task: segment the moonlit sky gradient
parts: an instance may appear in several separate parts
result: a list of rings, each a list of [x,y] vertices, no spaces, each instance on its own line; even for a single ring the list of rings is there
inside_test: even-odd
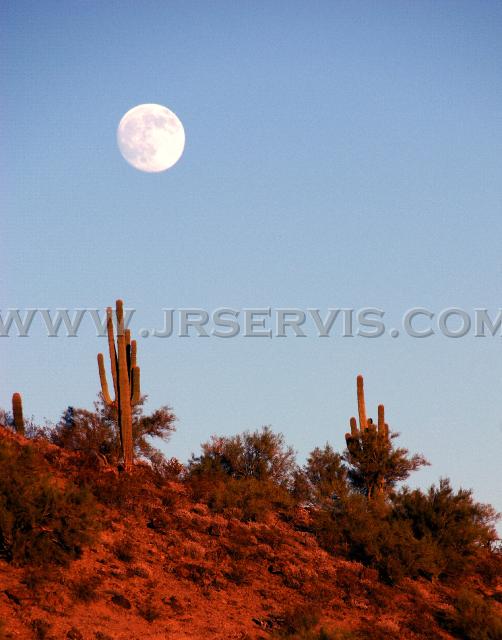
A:
[[[385,308],[391,327],[410,306],[502,308],[502,5],[497,2],[160,2],[19,2],[2,3],[0,19],[2,236],[1,307],[104,307],[123,296],[127,306],[138,308],[132,331],[162,323],[161,307],[376,307]],[[184,459],[213,433],[229,434],[267,424],[282,432],[303,458],[313,447],[329,441],[341,449],[349,417],[356,412],[355,375],[364,372],[370,416],[384,401],[391,427],[402,432],[401,444],[426,455],[433,465],[415,475],[411,484],[425,486],[444,475],[501,509],[499,466],[502,441],[502,352],[499,338],[319,339],[313,336],[306,339],[139,339],[139,358],[150,409],[168,402],[179,416],[178,429],[166,451]],[[99,387],[95,354],[106,347],[88,324],[77,339],[48,339],[39,327],[30,338],[1,339],[0,405],[8,408],[12,391],[22,391],[26,413],[55,420],[66,405],[91,407]],[[182,120],[188,138],[182,160],[168,172],[150,175],[133,170],[120,156],[115,138],[118,121],[129,108],[148,101],[169,106]]]

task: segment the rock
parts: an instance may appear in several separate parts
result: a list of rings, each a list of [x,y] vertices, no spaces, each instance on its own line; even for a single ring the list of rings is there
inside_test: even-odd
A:
[[[274,575],[282,575],[283,573],[282,568],[278,566],[274,565],[269,565],[268,570],[268,572]]]
[[[8,590],[5,590],[4,592],[8,599],[15,603],[16,605],[20,605],[21,604],[21,600],[20,599],[17,595],[13,593]]]
[[[166,597],[162,598],[162,602],[167,605],[171,607],[173,611],[177,614],[179,614],[183,613],[183,607],[177,598],[174,595],[168,598]]]
[[[111,599],[114,604],[128,610],[132,609],[131,608],[131,604],[129,600],[124,596],[120,594],[115,594]]]

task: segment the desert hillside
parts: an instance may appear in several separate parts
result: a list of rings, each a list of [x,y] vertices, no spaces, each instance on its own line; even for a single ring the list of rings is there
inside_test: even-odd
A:
[[[69,450],[39,435],[30,440],[5,427],[0,429],[0,612],[2,638],[25,640],[41,638],[84,640],[160,638],[268,639],[273,638],[332,639],[362,639],[501,638],[500,589],[497,585],[496,555],[478,562],[457,576],[432,576],[420,570],[411,578],[404,569],[392,580],[384,561],[368,554],[365,562],[353,560],[347,544],[326,542],[313,506],[272,493],[257,481],[237,495],[239,480],[227,482],[211,493],[200,479],[207,473],[187,474],[176,461],[164,461],[162,465],[138,461],[130,475],[119,471],[97,455]]]

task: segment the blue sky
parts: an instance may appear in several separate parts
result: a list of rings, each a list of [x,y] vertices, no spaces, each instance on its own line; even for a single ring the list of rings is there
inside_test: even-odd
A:
[[[436,312],[451,306],[501,308],[502,158],[502,6],[496,2],[143,2],[28,2],[4,3],[0,11],[2,234],[1,307],[106,307],[119,297],[137,310],[132,330],[161,323],[161,308],[200,307],[381,307],[395,326],[408,307],[425,306]],[[329,441],[342,449],[347,420],[355,411],[355,375],[364,372],[371,415],[379,402],[385,402],[391,427],[402,433],[401,444],[425,454],[433,466],[416,474],[411,484],[425,485],[449,475],[456,486],[474,487],[478,498],[502,507],[497,469],[502,441],[502,368],[500,337],[448,339],[438,335],[428,339],[315,338],[302,339],[140,339],[139,352],[144,391],[150,395],[149,408],[168,402],[179,417],[178,430],[166,451],[185,459],[213,433],[233,433],[267,424],[282,432],[303,458],[316,445]],[[98,390],[95,354],[106,346],[89,327],[76,339],[48,339],[40,329],[26,339],[3,338],[0,404],[8,407],[13,390],[23,392],[26,413],[55,420],[67,404],[90,407]],[[128,166],[118,152],[114,133],[121,117],[131,107],[150,101],[168,106],[181,118],[188,138],[184,156],[174,168],[163,174],[143,174]]]

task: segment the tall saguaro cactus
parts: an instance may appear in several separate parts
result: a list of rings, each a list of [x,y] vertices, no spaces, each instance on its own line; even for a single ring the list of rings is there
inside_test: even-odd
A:
[[[20,393],[15,392],[12,397],[12,404],[13,422],[16,432],[24,436],[25,430],[25,426],[23,414],[22,399]]]
[[[140,368],[136,365],[137,349],[136,341],[131,339],[130,330],[124,330],[123,300],[116,300],[116,318],[117,328],[115,341],[113,321],[113,313],[110,306],[107,310],[107,329],[110,363],[113,382],[114,396],[113,401],[110,395],[105,371],[103,354],[98,354],[98,366],[103,399],[106,405],[113,409],[117,416],[124,467],[124,471],[131,471],[133,461],[132,408],[139,403],[141,398],[140,385]]]
[[[360,374],[357,378],[357,397],[359,420],[359,426],[355,417],[350,418],[350,425],[351,431],[345,435],[350,463],[360,469],[367,494],[370,498],[383,493],[385,489],[385,461],[391,448],[388,425],[385,421],[385,410],[383,404],[378,405],[378,420],[376,426],[371,418],[367,418],[364,391],[364,378]]]
[[[385,421],[385,409],[383,404],[378,405],[378,420],[376,426],[371,418],[367,418],[364,391],[364,380],[362,375],[357,375],[357,397],[359,421],[359,428],[355,417],[350,417],[351,432],[346,434],[347,445],[360,437],[363,433],[374,433],[384,442],[389,441],[389,431],[387,423]]]
[[[350,418],[350,432],[345,435],[347,446],[343,459],[349,464],[348,477],[353,487],[358,490],[369,499],[385,499],[389,495],[396,483],[406,479],[411,472],[428,463],[423,456],[416,454],[410,457],[406,449],[393,447],[392,438],[397,437],[396,433],[390,434],[388,425],[385,421],[385,410],[382,404],[378,406],[378,417],[376,425],[372,419],[367,417],[364,394],[364,383],[362,375],[357,377],[357,396],[359,416],[359,425],[355,417]]]

